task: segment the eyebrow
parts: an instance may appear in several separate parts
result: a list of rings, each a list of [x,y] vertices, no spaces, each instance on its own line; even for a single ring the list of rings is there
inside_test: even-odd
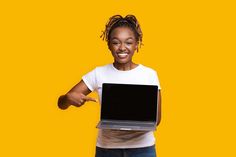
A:
[[[111,40],[115,39],[120,40],[116,37],[112,37],[114,38],[111,38]],[[130,37],[125,40],[134,39],[133,37],[132,37]]]

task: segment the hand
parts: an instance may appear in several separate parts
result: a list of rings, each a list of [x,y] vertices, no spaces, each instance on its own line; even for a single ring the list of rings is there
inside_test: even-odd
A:
[[[86,96],[85,95],[81,93],[77,93],[73,92],[74,93],[70,93],[66,94],[67,103],[71,105],[73,105],[77,107],[81,106],[82,105],[86,102],[89,101],[98,102],[97,99]]]

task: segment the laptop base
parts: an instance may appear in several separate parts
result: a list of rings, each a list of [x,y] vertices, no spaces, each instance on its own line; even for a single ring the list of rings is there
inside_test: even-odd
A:
[[[155,131],[156,129],[156,123],[154,122],[144,122],[128,121],[100,121],[97,126],[97,128],[101,129],[105,129],[120,130],[125,130],[142,131]]]

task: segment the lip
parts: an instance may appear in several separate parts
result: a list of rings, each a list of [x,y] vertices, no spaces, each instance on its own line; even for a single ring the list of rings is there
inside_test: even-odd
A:
[[[118,53],[117,56],[122,59],[127,57],[128,55],[128,53]]]

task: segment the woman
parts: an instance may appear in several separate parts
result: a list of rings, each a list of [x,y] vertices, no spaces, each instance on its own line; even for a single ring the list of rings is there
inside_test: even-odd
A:
[[[132,61],[132,58],[136,50],[138,51],[138,45],[142,45],[142,32],[139,23],[134,15],[128,15],[124,17],[120,15],[115,15],[110,18],[101,37],[107,41],[108,47],[111,52],[114,59],[114,63],[98,67],[83,76],[81,81],[68,92],[64,95],[60,96],[58,103],[59,108],[65,109],[72,105],[79,107],[88,101],[92,101],[97,102],[97,100],[86,95],[93,91],[97,91],[101,101],[102,83],[120,83],[139,84],[158,85],[160,90],[160,86],[157,74],[154,70],[141,64],[137,64]],[[96,157],[124,157],[122,156],[131,157],[156,157],[155,144],[155,139],[152,131],[147,132],[135,131],[106,130],[105,130],[100,129],[98,135],[96,147]],[[159,116],[157,126],[160,122],[161,108],[161,96],[159,91],[158,99],[159,107]]]

